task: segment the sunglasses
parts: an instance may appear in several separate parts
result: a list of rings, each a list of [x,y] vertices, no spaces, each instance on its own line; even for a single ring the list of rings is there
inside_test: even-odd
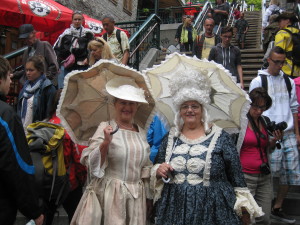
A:
[[[253,109],[255,110],[259,110],[259,109],[263,111],[266,110],[267,106],[266,108],[266,105],[258,106],[260,105],[250,104]]]
[[[270,58],[269,58],[274,64],[279,66],[286,65],[286,61],[274,60]]]

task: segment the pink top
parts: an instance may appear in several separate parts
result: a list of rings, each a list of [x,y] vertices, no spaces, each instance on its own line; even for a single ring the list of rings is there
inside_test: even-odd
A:
[[[245,173],[256,174],[261,173],[260,170],[260,165],[263,163],[260,156],[260,151],[258,147],[256,146],[258,145],[256,137],[254,131],[252,130],[248,127],[246,131],[246,133],[243,144],[241,148],[240,155],[240,159],[242,167],[242,171]],[[261,145],[263,152],[264,162],[268,162],[266,154],[264,150],[267,146],[268,142],[268,137],[267,133],[265,129],[263,129],[262,132],[265,136],[267,138],[263,139],[263,138],[260,139]]]

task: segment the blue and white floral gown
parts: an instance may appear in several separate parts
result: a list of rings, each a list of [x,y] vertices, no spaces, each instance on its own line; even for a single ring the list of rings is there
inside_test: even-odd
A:
[[[151,182],[152,187],[155,191],[154,199],[156,211],[156,225],[230,225],[241,224],[240,216],[242,216],[241,207],[245,207],[250,214],[252,218],[263,215],[261,209],[256,203],[246,186],[243,175],[237,151],[229,135],[215,124],[210,133],[205,136],[195,140],[190,140],[181,134],[178,138],[174,136],[174,128],[171,129],[169,135],[164,138],[156,159],[155,165],[152,169]],[[156,170],[162,162],[167,162],[174,168],[173,177],[170,183],[164,184],[161,179],[156,179]]]

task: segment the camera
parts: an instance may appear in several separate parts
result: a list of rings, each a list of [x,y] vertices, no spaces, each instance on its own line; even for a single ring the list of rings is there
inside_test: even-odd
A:
[[[287,127],[287,123],[284,121],[281,122],[276,124],[276,122],[274,121],[268,121],[266,125],[267,130],[269,134],[269,135],[273,136],[273,134],[272,134],[275,130],[279,130],[282,131],[286,129]],[[276,142],[276,147],[279,149],[281,149],[281,145],[279,141]]]
[[[282,131],[286,129],[287,127],[287,123],[284,121],[281,122],[276,124],[276,122],[274,121],[270,122],[268,122],[267,125],[267,130],[272,133],[276,130],[278,130]]]
[[[271,173],[269,164],[267,163],[262,163],[260,166],[260,170],[263,174],[267,175]]]

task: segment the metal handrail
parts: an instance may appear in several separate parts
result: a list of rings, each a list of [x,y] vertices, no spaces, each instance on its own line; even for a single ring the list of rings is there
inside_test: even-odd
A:
[[[229,23],[232,16],[232,21],[231,26],[232,26],[234,18],[233,16],[234,4],[231,8],[229,16],[227,22],[227,26],[229,26]]]
[[[131,58],[142,44],[151,33],[155,28],[158,24],[159,23],[155,23],[154,25],[149,31],[146,35],[140,42],[137,46],[132,52],[130,55],[130,59]]]
[[[150,23],[154,18],[159,24],[161,21],[161,19],[155,14],[151,14],[153,15],[150,15],[147,19],[141,26],[139,30],[131,36],[129,40],[129,44],[131,44],[143,31]]]
[[[28,48],[28,46],[27,46],[20,48],[12,52],[5,54],[3,57],[7,59],[8,60],[9,60],[18,56],[22,55]]]
[[[204,19],[207,14],[210,8],[211,9],[212,9],[212,5],[210,1],[207,1],[203,7],[202,10],[197,17],[194,24],[194,27],[197,31],[198,34],[202,27],[201,24],[203,23]]]
[[[154,44],[156,48],[159,48],[160,38],[159,30],[159,26],[161,22],[161,20],[159,16],[155,14],[151,14],[145,21],[144,23],[139,26],[138,31],[133,34],[129,39],[129,44],[133,50],[130,54],[129,60],[130,59],[134,68],[139,69],[139,64],[140,62],[146,54],[149,49],[149,48],[144,49],[143,51],[139,51],[139,49],[143,43],[147,42],[147,38],[151,37],[151,33],[156,38],[152,40],[155,40]],[[157,32],[153,31],[157,29]]]

